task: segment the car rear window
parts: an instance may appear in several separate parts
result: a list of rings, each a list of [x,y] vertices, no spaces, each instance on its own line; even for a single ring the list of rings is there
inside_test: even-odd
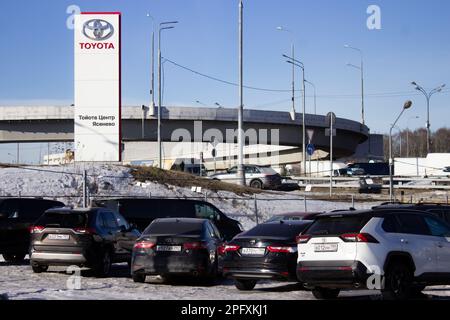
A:
[[[348,233],[356,233],[360,231],[368,221],[371,218],[366,216],[360,215],[351,215],[347,216],[334,216],[322,217],[314,221],[314,222],[308,229],[305,233],[312,235],[340,235]]]
[[[143,233],[145,235],[150,235],[154,236],[159,235],[172,235],[195,236],[201,236],[203,228],[203,223],[181,222],[172,222],[174,221],[166,222],[161,222],[155,221],[148,226]]]
[[[189,201],[170,199],[163,200],[161,199],[128,199],[124,200],[119,200],[119,212],[126,218],[133,218],[148,219],[152,220],[157,218],[172,217],[195,217],[195,214],[193,202]],[[108,207],[115,210],[117,207],[117,202],[111,202]]]
[[[302,223],[291,224],[287,223],[269,223],[261,224],[239,235],[238,238],[258,237],[277,238],[291,239],[300,234],[311,222],[306,221]]]
[[[65,212],[48,212],[43,215],[37,220],[36,225],[48,227],[74,228],[81,227],[87,227],[88,217],[87,213]]]

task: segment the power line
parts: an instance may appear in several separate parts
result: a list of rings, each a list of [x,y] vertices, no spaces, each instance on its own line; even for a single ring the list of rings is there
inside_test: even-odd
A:
[[[214,81],[223,83],[228,85],[237,86],[239,85],[233,82],[221,79],[195,70],[166,58],[163,59],[168,62],[175,66],[195,74],[209,79]],[[376,97],[380,98],[385,97],[392,97],[413,96],[421,95],[415,91],[398,91],[396,92],[374,93],[366,93],[365,96],[368,97]],[[326,95],[316,95],[316,97],[327,98],[359,98],[360,94],[330,94]],[[244,85],[244,88],[254,90],[268,92],[292,92],[292,89],[276,89],[264,88],[249,86]],[[450,89],[446,89],[441,91],[441,93],[449,93]],[[296,92],[303,92],[297,89]],[[286,101],[288,100],[284,100],[279,103]],[[312,97],[311,95],[306,97]]]
[[[166,61],[178,67],[198,75],[209,79],[212,80],[237,87],[239,84],[232,82],[220,79],[216,77],[208,75],[179,64],[169,59],[165,58]],[[261,88],[250,86],[245,86],[244,84],[244,88],[253,90],[271,92],[291,92],[291,90],[279,89],[275,89]]]

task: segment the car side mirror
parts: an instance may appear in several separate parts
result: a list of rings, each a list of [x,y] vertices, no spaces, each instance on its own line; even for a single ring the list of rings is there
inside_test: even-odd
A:
[[[127,226],[121,225],[120,228],[120,232],[124,233],[128,231],[130,230],[125,227]]]

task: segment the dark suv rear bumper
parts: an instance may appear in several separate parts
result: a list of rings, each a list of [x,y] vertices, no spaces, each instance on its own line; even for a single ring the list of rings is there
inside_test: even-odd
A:
[[[135,254],[132,260],[132,264],[131,269],[133,273],[140,273],[148,275],[167,275],[171,274],[176,275],[176,274],[183,275],[206,275],[210,272],[206,254],[198,254],[190,256],[178,256],[156,257],[156,258],[145,255],[141,255]]]
[[[295,279],[292,274],[285,270],[285,271],[274,269],[249,269],[223,268],[223,276],[238,279],[262,279],[285,280],[291,280]]]
[[[313,287],[315,286],[339,288],[353,287],[354,288],[367,288],[367,280],[371,274],[367,273],[367,268],[360,261],[309,261],[307,262],[299,262],[297,266],[297,276],[299,280],[307,286]]]

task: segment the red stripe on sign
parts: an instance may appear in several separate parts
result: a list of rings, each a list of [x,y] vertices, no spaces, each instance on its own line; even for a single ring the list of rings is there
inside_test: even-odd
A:
[[[122,127],[121,123],[122,119],[121,114],[122,102],[121,97],[122,99],[121,90],[121,15],[119,14],[119,65],[119,120],[119,162],[123,161],[122,160]]]

